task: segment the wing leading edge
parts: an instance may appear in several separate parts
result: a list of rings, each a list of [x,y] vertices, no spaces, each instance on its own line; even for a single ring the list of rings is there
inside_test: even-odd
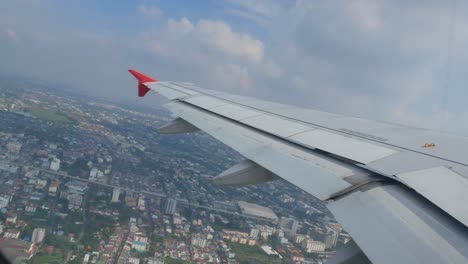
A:
[[[381,263],[411,263],[468,263],[468,251],[465,246],[468,241],[468,211],[461,208],[459,201],[467,196],[468,186],[465,182],[468,174],[468,162],[456,156],[450,147],[453,137],[446,139],[440,134],[431,138],[433,132],[396,125],[304,109],[206,90],[189,83],[157,81],[134,71],[129,71],[139,80],[139,95],[143,96],[150,90],[161,94],[170,100],[165,106],[179,117],[178,127],[194,127],[188,132],[201,129],[242,154],[254,168],[264,168],[263,173],[271,172],[274,178],[262,177],[271,180],[279,176],[327,203],[328,207],[372,262]],[[418,148],[402,135],[405,131],[416,141],[432,142],[433,138],[439,141],[431,147],[442,145],[440,149]],[[244,180],[252,175],[239,171],[242,166],[228,170],[230,179],[219,182],[233,182],[234,175],[243,175]],[[468,140],[460,136],[460,142],[468,147]],[[140,94],[140,84],[149,89]],[[449,175],[450,181],[443,182],[444,175]],[[430,175],[429,182],[424,177],[428,171]],[[451,188],[456,188],[456,193],[450,193]],[[259,177],[249,182],[258,182]]]

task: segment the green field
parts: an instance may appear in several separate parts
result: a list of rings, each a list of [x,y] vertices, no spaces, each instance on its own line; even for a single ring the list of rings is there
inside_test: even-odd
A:
[[[25,112],[28,113],[33,116],[50,122],[62,124],[69,124],[73,123],[73,120],[61,113],[54,110],[50,110],[41,108],[33,107],[35,108],[31,108],[25,109]]]
[[[286,260],[279,259],[277,256],[269,256],[258,246],[251,246],[234,243],[229,243],[229,247],[233,250],[236,255],[236,259],[242,264],[253,263],[251,264],[258,263],[287,263]]]
[[[32,259],[27,262],[28,263],[41,263],[56,264],[60,264],[64,262],[64,258],[63,254],[57,254],[49,255],[45,253],[39,252],[41,253],[36,254]]]
[[[188,261],[181,260],[177,259],[173,259],[169,257],[167,257],[164,259],[164,263],[167,264],[187,264],[191,262]]]

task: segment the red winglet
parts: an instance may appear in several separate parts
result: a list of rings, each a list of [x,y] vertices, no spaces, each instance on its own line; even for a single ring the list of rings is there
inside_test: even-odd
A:
[[[151,90],[143,83],[150,82],[157,82],[157,80],[147,76],[134,70],[130,69],[128,70],[138,81],[138,96],[141,97],[145,96],[148,91]]]

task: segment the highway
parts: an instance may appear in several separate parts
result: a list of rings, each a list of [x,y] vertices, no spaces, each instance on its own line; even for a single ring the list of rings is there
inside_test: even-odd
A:
[[[114,188],[119,188],[123,191],[140,193],[166,199],[167,195],[163,193],[152,192],[143,190],[140,191],[134,190],[124,187],[93,181],[75,176],[69,175],[63,172],[56,171],[48,169],[34,167],[24,164],[10,161],[2,160],[3,164],[13,165],[21,167],[25,167],[43,172],[80,181],[81,181],[113,189]],[[187,201],[180,199],[176,199],[179,204],[187,205],[192,207],[199,208],[226,214],[229,214],[245,218],[262,221],[273,222],[272,220],[254,216],[249,215],[245,215],[238,212],[229,211],[213,207],[200,205],[195,203],[191,203]]]

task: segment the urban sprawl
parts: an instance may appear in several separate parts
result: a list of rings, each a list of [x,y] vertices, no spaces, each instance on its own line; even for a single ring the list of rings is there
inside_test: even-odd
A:
[[[94,100],[52,89],[40,82],[3,78],[0,82],[0,250],[15,263],[285,263],[321,263],[334,253],[336,247],[351,239],[335,221],[320,201],[281,179],[270,183],[237,188],[215,186],[210,179],[243,159],[238,154],[202,132],[186,135],[159,135],[154,129],[171,120],[170,114],[159,108],[138,108]]]

